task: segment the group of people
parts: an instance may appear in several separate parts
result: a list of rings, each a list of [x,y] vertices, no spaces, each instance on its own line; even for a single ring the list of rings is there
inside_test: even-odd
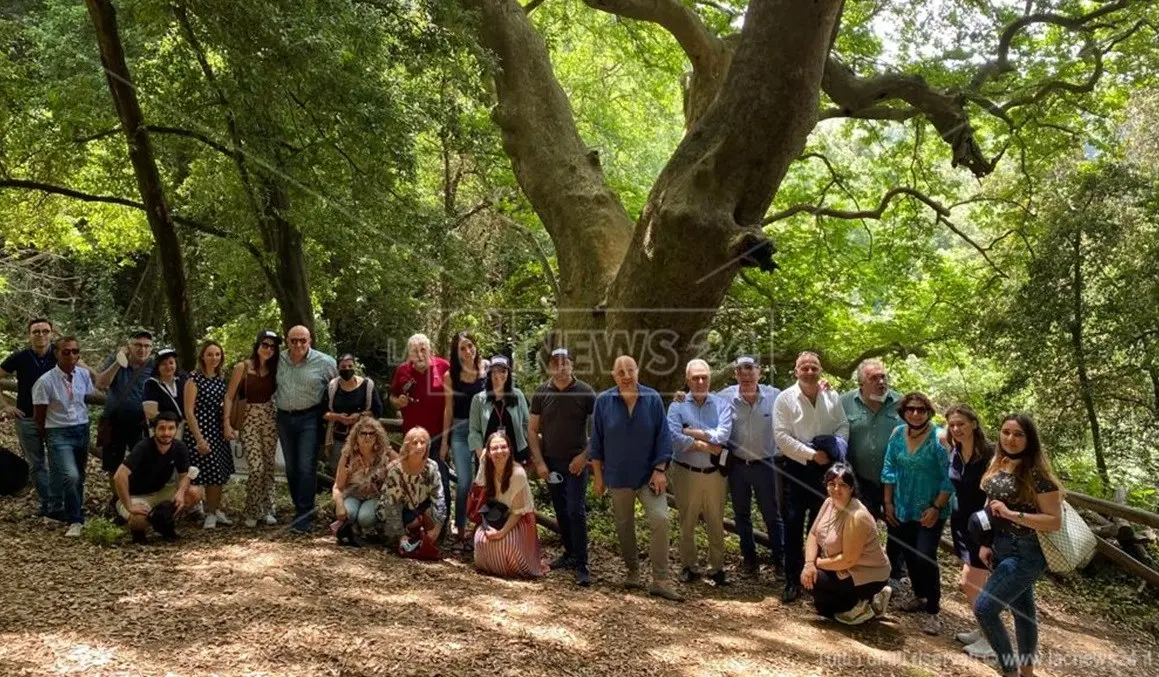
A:
[[[754,499],[765,526],[771,572],[785,580],[782,600],[789,604],[809,590],[818,613],[853,626],[884,615],[907,572],[914,595],[899,609],[924,613],[923,631],[938,635],[941,588],[937,551],[946,520],[963,567],[960,580],[977,619],[978,629],[958,636],[973,657],[995,656],[1005,674],[1032,669],[1037,641],[1033,587],[1047,566],[1035,534],[1060,527],[1062,492],[1029,416],[1017,413],[1003,419],[996,444],[989,444],[982,423],[968,405],[954,405],[945,412],[946,429],[933,424],[936,408],[925,394],[892,391],[882,362],[868,359],[856,368],[857,389],[839,395],[824,381],[819,356],[806,351],[796,358],[794,384],[783,391],[763,383],[759,359],[740,355],[732,365],[735,384],[713,393],[711,365],[694,359],[686,367],[687,389],[666,406],[659,392],[640,383],[637,364],[629,355],[615,359],[612,387],[599,393],[574,375],[569,349],[556,346],[548,360],[549,378],[527,398],[514,381],[511,358],[501,353],[485,361],[472,334],[456,334],[447,360],[434,354],[426,336],[414,335],[388,389],[389,403],[402,414],[403,441],[396,453],[379,421],[384,404],[372,380],[357,374],[354,356],[332,357],[312,348],[309,329],[294,326],[283,340],[272,330],[258,334],[249,357],[227,370],[223,348],[210,340],[200,348],[195,371],[181,377],[173,350],[152,351],[152,335],[139,331],[96,372],[83,365],[76,337],[52,339],[52,323],[39,318],[29,324],[29,347],[0,363],[0,375],[17,375],[16,425],[45,519],[69,523],[68,536],[80,535],[89,426],[85,395],[104,389],[107,398],[97,434],[104,469],[111,477],[116,509],[139,541],[151,527],[171,538],[173,518],[197,509],[206,528],[232,523],[221,506],[222,488],[234,470],[230,441],[240,437],[249,468],[243,517],[247,525],[274,524],[274,454],[280,442],[294,513],[290,528],[308,532],[315,517],[320,453],[332,474],[337,541],[354,545],[379,536],[402,556],[433,559],[449,537],[473,548],[477,568],[499,576],[539,576],[551,569],[571,569],[579,586],[589,586],[586,488],[609,497],[629,588],[642,587],[635,522],[637,501],[649,526],[650,593],[676,602],[684,598],[669,573],[669,490],[679,518],[679,583],[690,584],[702,576],[716,586],[728,586],[723,547],[725,503],[731,499],[745,577],[760,571],[752,513]],[[550,565],[544,561],[536,529],[531,477],[546,480],[564,550]],[[979,543],[967,526],[972,514],[985,510],[994,528],[993,542]],[[707,569],[700,570],[694,530],[703,521],[708,537]],[[999,616],[1008,607],[1014,615],[1018,648],[1014,649]],[[878,538],[878,520],[885,524],[886,546]]]

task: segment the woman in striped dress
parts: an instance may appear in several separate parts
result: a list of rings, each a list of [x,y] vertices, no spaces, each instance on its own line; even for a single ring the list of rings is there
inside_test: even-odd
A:
[[[486,521],[476,531],[474,541],[474,555],[476,567],[481,571],[502,577],[528,576],[535,577],[545,574],[548,569],[543,563],[536,525],[534,504],[527,475],[522,466],[513,462],[509,440],[503,432],[495,432],[488,438],[481,478],[489,504],[499,503],[507,508],[507,519],[497,528],[488,525]]]

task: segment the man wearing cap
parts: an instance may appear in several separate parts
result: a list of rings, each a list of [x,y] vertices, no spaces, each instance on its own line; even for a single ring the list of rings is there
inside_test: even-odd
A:
[[[882,362],[872,358],[860,362],[853,375],[859,387],[843,394],[840,399],[850,425],[848,457],[858,481],[859,499],[876,519],[885,521],[881,477],[887,444],[894,429],[904,424],[897,407],[902,395],[889,387],[888,375]],[[888,538],[886,550],[891,566],[890,580],[897,581],[904,573],[904,559],[901,545],[894,539]]]
[[[295,510],[295,519],[290,527],[299,533],[309,532],[315,512],[318,450],[321,439],[320,430],[327,386],[337,375],[336,361],[333,357],[312,348],[311,333],[307,327],[299,325],[291,328],[287,334],[289,348],[281,353],[276,374],[276,416],[279,442],[282,448],[289,491]]]
[[[409,337],[407,345],[407,360],[398,366],[393,375],[389,399],[393,407],[401,413],[403,434],[416,427],[422,427],[427,431],[431,439],[430,449],[436,452],[440,449],[445,427],[446,388],[450,388],[450,364],[448,360],[433,354],[430,338],[420,333]],[[431,458],[436,461],[443,483],[444,496],[451,496],[449,485],[450,470],[448,464],[436,453],[430,453]],[[471,482],[472,478],[456,478],[461,482]],[[449,531],[443,528],[442,533]]]
[[[742,556],[742,574],[755,577],[759,572],[752,518],[752,503],[754,495],[770,541],[772,564],[775,573],[781,573],[783,564],[783,525],[778,504],[776,473],[773,463],[776,448],[773,432],[773,409],[781,390],[760,383],[762,369],[754,356],[741,356],[733,363],[737,384],[725,388],[718,393],[732,408],[732,424],[728,447],[728,483]]]
[[[588,535],[586,519],[586,489],[588,481],[588,436],[595,399],[592,386],[574,377],[572,357],[566,348],[558,347],[551,352],[548,366],[551,378],[536,389],[531,400],[528,438],[537,472],[547,481],[564,548],[563,554],[550,564],[552,569],[574,568],[576,584],[586,588],[590,583],[588,564]]]
[[[144,425],[143,394],[145,383],[153,374],[153,364],[150,358],[153,345],[153,336],[148,330],[139,330],[131,333],[128,345],[120,348],[107,358],[94,380],[96,387],[106,391],[106,401],[98,427],[98,442],[101,446],[102,469],[109,475],[110,483],[115,491],[112,478],[123,461],[128,450],[132,449],[147,433]]]
[[[37,380],[56,366],[57,360],[52,341],[53,327],[49,319],[37,318],[28,322],[29,347],[11,354],[0,365],[0,378],[15,374],[17,382],[17,396],[14,406],[0,391],[0,413],[14,418],[16,431],[19,443],[29,467],[29,475],[36,490],[39,502],[39,514],[47,524],[64,519],[63,508],[59,494],[50,478],[47,461],[44,436],[37,427],[33,416],[32,389]]]
[[[773,429],[778,451],[784,470],[785,499],[787,515],[785,521],[785,566],[786,586],[781,600],[786,603],[794,601],[801,595],[800,575],[804,565],[804,533],[810,528],[826,496],[823,478],[825,469],[836,460],[823,450],[814,447],[814,439],[824,436],[841,439],[842,446],[848,438],[849,425],[836,392],[823,388],[820,383],[821,369],[818,355],[807,351],[799,354],[795,364],[796,383],[784,391],[775,401]]]
[[[629,356],[620,356],[615,361],[613,375],[616,385],[597,396],[593,409],[590,455],[596,495],[601,496],[609,489],[620,548],[627,570],[624,586],[628,589],[641,587],[635,523],[635,504],[637,500],[643,505],[650,529],[650,558],[654,577],[648,593],[674,601],[683,601],[682,597],[671,584],[668,571],[669,521],[666,495],[668,466],[672,457],[672,444],[662,399],[658,392],[638,382],[638,370],[635,360]]]
[[[717,461],[731,434],[733,412],[726,401],[710,393],[711,369],[705,360],[693,359],[686,365],[686,380],[690,395],[680,402],[674,401],[669,406],[667,421],[674,451],[673,464],[670,471],[680,523],[680,556],[683,567],[680,580],[689,584],[698,578],[695,528],[703,516],[708,537],[709,555],[708,577],[718,586],[728,585],[728,580],[723,570],[724,558],[724,508],[726,497],[726,481],[718,469]]]

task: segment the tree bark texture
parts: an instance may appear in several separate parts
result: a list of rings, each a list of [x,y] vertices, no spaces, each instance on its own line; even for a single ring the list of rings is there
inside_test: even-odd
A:
[[[714,94],[698,94],[689,131],[658,178],[635,225],[605,181],[596,155],[580,139],[568,100],[553,73],[546,46],[515,0],[472,0],[481,13],[480,28],[484,44],[499,60],[494,76],[499,102],[494,114],[519,183],[551,236],[559,258],[561,297],[555,342],[567,342],[577,353],[577,370],[605,384],[616,354],[627,353],[637,357],[643,382],[667,390],[682,382],[685,360],[694,356],[737,271],[743,266],[771,267],[773,247],[760,224],[791,161],[799,154],[816,120],[821,80],[842,1],[753,0],[734,52],[709,47],[702,62],[718,69],[722,81]],[[687,16],[680,7],[636,7],[628,0],[589,0],[587,4],[632,17],[638,11],[673,31],[685,29]],[[699,34],[689,28],[681,42],[687,52],[698,45]],[[714,73],[705,73],[700,83],[711,83]]]
[[[1093,394],[1093,387],[1088,372],[1083,333],[1083,301],[1084,281],[1082,271],[1083,258],[1082,253],[1082,231],[1080,227],[1075,231],[1072,242],[1074,259],[1072,287],[1072,319],[1070,326],[1072,345],[1078,376],[1079,393],[1089,422],[1097,469],[1104,486],[1110,486],[1109,474],[1102,444],[1101,431]]]
[[[113,5],[107,0],[85,0],[95,29],[103,69],[128,146],[129,154],[149,225],[158,251],[173,336],[183,367],[191,368],[195,359],[195,337],[182,252],[170,210],[165,198],[149,135],[144,128],[143,116],[123,50]]]

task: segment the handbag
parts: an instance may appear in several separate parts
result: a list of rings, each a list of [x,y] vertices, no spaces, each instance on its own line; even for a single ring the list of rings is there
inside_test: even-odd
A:
[[[1085,567],[1092,559],[1096,548],[1097,538],[1078,512],[1068,502],[1062,501],[1061,527],[1055,532],[1037,531],[1038,539],[1049,571],[1058,574],[1066,574]]]
[[[491,528],[497,530],[502,529],[507,520],[509,514],[509,510],[508,506],[496,500],[493,499],[486,502],[486,504],[480,509],[480,513],[486,525]]]
[[[467,500],[466,511],[467,520],[477,525],[481,525],[483,521],[481,509],[487,502],[485,486],[472,483]]]

